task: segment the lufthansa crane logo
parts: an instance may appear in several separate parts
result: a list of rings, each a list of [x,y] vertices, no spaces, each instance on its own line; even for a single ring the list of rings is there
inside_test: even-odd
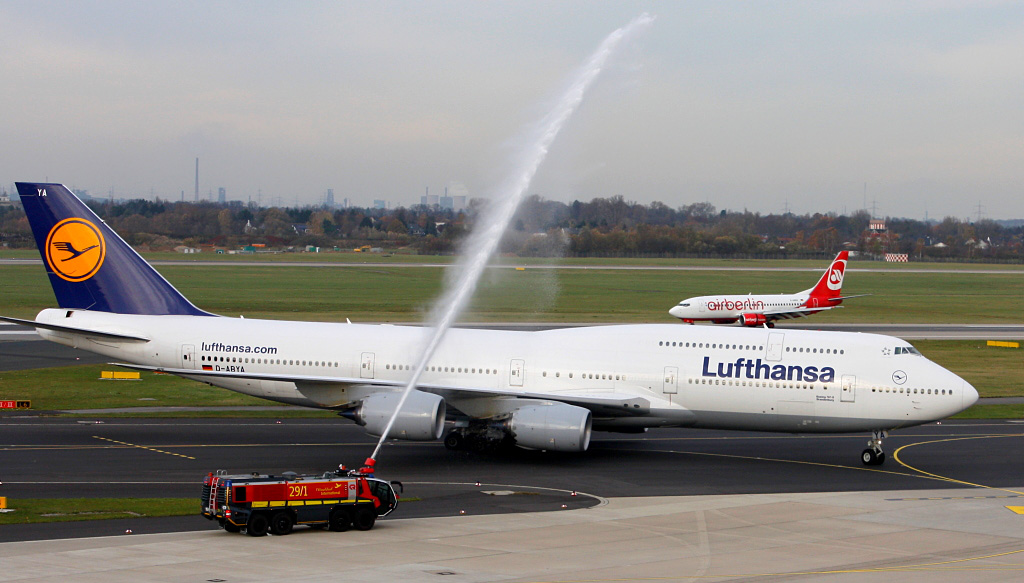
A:
[[[841,289],[843,281],[846,262],[844,261],[835,261],[831,267],[827,282],[827,286],[831,290],[837,291]]]
[[[59,222],[49,232],[45,247],[45,256],[48,266],[58,277],[71,282],[81,282],[90,278],[100,269],[105,257],[105,241],[99,229],[90,221],[78,218],[70,218]]]

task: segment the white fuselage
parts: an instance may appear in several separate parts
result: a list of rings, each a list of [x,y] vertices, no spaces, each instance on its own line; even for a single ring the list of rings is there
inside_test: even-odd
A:
[[[699,296],[684,300],[669,310],[670,314],[685,321],[707,321],[714,320],[729,321],[738,319],[744,314],[763,314],[767,312],[791,310],[804,307],[811,297],[805,292],[799,294]],[[805,307],[820,307],[812,304]]]
[[[670,426],[802,432],[847,432],[886,429],[919,424],[951,416],[976,402],[978,392],[961,378],[921,356],[901,339],[873,334],[734,328],[698,328],[674,325],[620,325],[531,332],[451,329],[421,378],[421,384],[569,397],[607,393],[639,397],[650,401],[650,414],[632,417],[594,417],[594,429],[631,430],[647,427]],[[150,342],[118,342],[79,338],[41,329],[42,337],[135,364],[181,369],[203,369],[261,374],[301,375],[403,381],[410,376],[427,335],[424,327],[322,323],[183,316],[145,316],[47,309],[36,318],[40,322],[149,337]],[[301,392],[294,382],[204,377],[196,379],[258,397],[306,406],[339,407],[346,401],[343,392]],[[473,418],[494,415],[496,398],[484,395],[446,395],[448,405]]]

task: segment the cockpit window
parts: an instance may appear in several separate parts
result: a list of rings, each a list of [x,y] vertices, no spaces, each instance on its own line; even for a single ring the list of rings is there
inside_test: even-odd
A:
[[[688,303],[680,303],[679,306],[685,307],[689,307],[690,304]]]
[[[912,354],[916,355],[921,356],[920,352],[916,348],[909,346],[904,347],[895,347],[895,355],[908,354]]]

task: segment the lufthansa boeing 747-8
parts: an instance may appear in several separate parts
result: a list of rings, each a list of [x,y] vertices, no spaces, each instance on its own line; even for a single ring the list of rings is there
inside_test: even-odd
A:
[[[592,431],[637,432],[659,427],[687,427],[790,432],[863,432],[873,434],[861,460],[872,465],[884,462],[882,439],[888,430],[931,422],[958,413],[977,401],[977,392],[968,382],[929,360],[902,339],[873,334],[739,328],[704,328],[655,324],[574,328],[534,332],[454,329],[448,333],[398,417],[389,438],[429,441],[440,438],[447,423],[446,445],[513,443],[526,448],[577,452],[587,450]],[[32,326],[47,340],[105,355],[137,370],[161,371],[275,401],[333,410],[379,436],[384,430],[430,329],[413,327],[225,318],[196,308],[62,184],[18,183],[17,187],[60,308],[43,309],[34,320],[1,319]]]

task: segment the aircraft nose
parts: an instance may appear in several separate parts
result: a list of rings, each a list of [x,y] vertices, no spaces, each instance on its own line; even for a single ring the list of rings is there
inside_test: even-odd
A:
[[[683,308],[678,305],[669,310],[669,314],[673,316],[678,318],[682,318],[684,314],[683,313]]]
[[[965,381],[963,381],[962,394],[962,405],[963,409],[966,409],[974,404],[978,401],[979,395],[976,389],[972,385]]]

